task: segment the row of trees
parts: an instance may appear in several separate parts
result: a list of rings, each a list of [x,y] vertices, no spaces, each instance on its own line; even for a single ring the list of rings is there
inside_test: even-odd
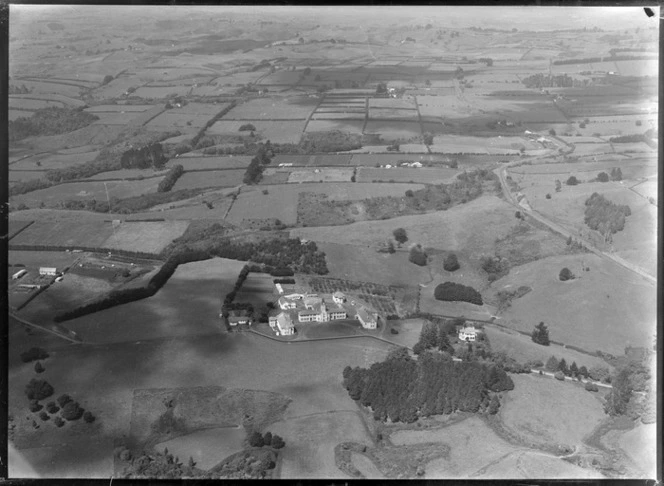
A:
[[[369,369],[346,367],[343,372],[344,384],[351,398],[372,409],[374,418],[381,421],[389,419],[394,422],[400,421],[410,423],[417,421],[418,417],[439,414],[449,414],[457,411],[474,412],[486,412],[497,411],[499,405],[496,393],[513,389],[515,385],[503,370],[495,366],[489,366],[476,362],[454,362],[447,354],[425,353],[415,362],[408,354],[407,350],[400,348],[390,353],[385,361],[373,364]]]
[[[21,140],[31,136],[40,136],[57,135],[71,132],[89,125],[100,118],[95,115],[87,112],[80,108],[74,108],[49,107],[35,110],[30,117],[20,117],[14,120],[10,120],[8,126],[8,131],[9,141],[13,142]]]
[[[253,447],[261,447],[265,446],[272,447],[276,449],[282,449],[285,445],[283,438],[276,434],[272,434],[272,433],[268,431],[264,435],[257,431],[255,431],[248,437],[249,445]]]
[[[262,177],[262,173],[266,164],[267,166],[271,161],[272,153],[270,141],[269,140],[264,144],[259,144],[257,154],[252,159],[246,170],[243,180],[244,184],[255,184],[259,182]]]
[[[462,301],[471,303],[477,305],[483,305],[482,295],[472,287],[452,282],[444,282],[437,286],[434,291],[434,299],[442,301]]]
[[[159,143],[152,143],[139,148],[132,148],[124,152],[120,158],[120,166],[124,169],[129,169],[133,168],[140,169],[146,169],[151,167],[156,169],[160,169],[166,163],[167,159],[164,154],[162,145]]]
[[[160,182],[157,189],[157,192],[169,192],[175,184],[179,178],[184,172],[184,169],[182,165],[178,164],[171,168],[169,171]]]

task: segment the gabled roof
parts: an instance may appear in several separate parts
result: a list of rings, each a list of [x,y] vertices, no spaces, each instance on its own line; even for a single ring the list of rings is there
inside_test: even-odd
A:
[[[357,314],[362,320],[366,322],[375,320],[375,317],[366,310],[366,309],[362,307],[358,309]]]

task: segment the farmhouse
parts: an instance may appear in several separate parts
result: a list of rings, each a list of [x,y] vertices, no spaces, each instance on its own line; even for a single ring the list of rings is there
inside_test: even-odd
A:
[[[279,307],[283,310],[294,309],[296,308],[296,302],[292,301],[289,297],[281,296],[283,297],[279,297],[278,302]]]
[[[58,270],[54,267],[40,267],[39,272],[40,275],[51,276],[55,276]]]
[[[377,320],[375,315],[369,312],[363,307],[358,309],[356,316],[364,328],[369,329],[376,329],[377,325]]]
[[[246,310],[232,310],[229,314],[228,319],[228,323],[232,326],[236,326],[239,324],[251,324],[251,319],[247,314]]]
[[[477,336],[480,331],[475,328],[476,327],[472,326],[465,326],[460,329],[458,333],[459,340],[464,341],[468,341],[473,342],[476,340]]]

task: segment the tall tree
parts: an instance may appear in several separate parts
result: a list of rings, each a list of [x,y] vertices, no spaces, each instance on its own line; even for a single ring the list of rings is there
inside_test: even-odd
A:
[[[395,239],[399,244],[399,246],[400,246],[407,241],[408,241],[408,238],[406,230],[402,228],[398,228],[393,231],[393,235]]]
[[[532,333],[531,336],[532,341],[538,344],[547,346],[550,344],[548,327],[543,323],[545,322],[540,322],[535,328]]]

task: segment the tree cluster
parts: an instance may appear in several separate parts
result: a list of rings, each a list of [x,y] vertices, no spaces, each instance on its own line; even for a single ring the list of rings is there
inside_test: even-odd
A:
[[[612,168],[610,174],[611,180],[614,181],[618,181],[622,180],[622,172],[620,168]]]
[[[308,154],[311,153],[317,153],[340,152],[354,150],[358,149],[362,147],[361,135],[334,130],[327,132],[306,132],[299,144],[300,153]]]
[[[71,132],[87,126],[100,119],[96,115],[86,112],[79,108],[72,109],[70,108],[48,107],[36,110],[30,117],[20,117],[14,120],[10,120],[8,126],[8,131],[9,141],[13,142],[21,140],[31,136],[40,136],[57,135]]]
[[[276,434],[272,434],[272,433],[268,431],[263,436],[259,431],[255,431],[248,437],[249,445],[253,447],[261,447],[265,446],[272,447],[276,449],[280,449],[284,447],[285,443],[282,437]]]
[[[456,411],[473,412],[488,412],[491,401],[491,393],[514,389],[514,384],[504,371],[495,366],[489,366],[476,362],[454,362],[445,354],[425,353],[416,361],[410,358],[406,350],[391,353],[385,361],[373,364],[369,369],[346,367],[343,372],[344,384],[351,398],[360,402],[364,407],[370,407],[376,420],[411,423],[417,421],[418,417],[439,414],[449,414]]]
[[[488,275],[488,280],[491,282],[496,280],[506,275],[509,271],[509,263],[507,259],[496,256],[493,257],[489,256],[483,256],[480,260],[481,267]]]
[[[575,275],[566,267],[565,267],[560,271],[559,276],[559,280],[563,281],[567,281],[575,278]]]
[[[532,341],[538,344],[546,346],[550,345],[549,332],[548,327],[543,323],[545,322],[540,322],[534,329],[532,333],[531,332],[531,337]]]
[[[53,387],[46,381],[33,378],[27,384],[25,389],[25,393],[28,399],[33,400],[42,400],[51,396],[54,392]]]
[[[483,305],[482,295],[472,287],[452,282],[444,282],[437,286],[434,291],[434,296],[436,300],[445,301],[462,301],[471,303],[477,305]]]
[[[419,266],[426,266],[427,262],[427,255],[421,245],[417,244],[410,249],[409,256],[409,261]]]
[[[163,167],[167,160],[164,154],[162,145],[159,143],[152,143],[139,148],[132,148],[124,152],[120,159],[120,166],[124,169],[146,169],[152,167],[156,169]]]
[[[460,267],[460,263],[459,265],[458,259],[455,253],[449,253],[445,258],[443,263],[443,267],[446,271],[453,272],[459,269]]]
[[[594,192],[585,202],[586,209],[584,215],[584,221],[591,229],[600,231],[604,235],[614,234],[624,228],[625,222],[625,218],[631,214],[631,209],[626,205],[618,205],[606,199],[604,196]]]
[[[161,193],[165,192],[169,192],[175,184],[179,178],[184,172],[183,165],[177,164],[168,171],[168,172],[160,182],[156,191]]]
[[[449,340],[449,335],[455,333],[455,325],[450,321],[442,322],[434,322],[428,321],[423,324],[418,342],[413,346],[413,351],[416,355],[420,355],[424,352],[432,348],[437,349],[442,352],[446,352],[453,356],[454,349]]]
[[[560,372],[565,376],[575,378],[582,377],[587,379],[591,376],[588,370],[585,366],[578,367],[575,361],[570,365],[568,365],[565,359],[558,360],[555,356],[551,356],[546,362],[545,369],[552,372]]]
[[[567,74],[555,75],[546,75],[542,73],[539,73],[526,77],[521,80],[524,85],[528,88],[534,88],[538,89],[542,88],[559,87],[571,87],[575,86],[575,80]],[[582,83],[577,81],[577,85]]]
[[[28,362],[45,359],[49,357],[49,355],[46,350],[38,347],[33,347],[26,351],[21,353],[20,355],[22,362],[26,363]]]
[[[262,177],[262,173],[265,165],[269,164],[271,162],[272,152],[269,139],[266,144],[259,144],[258,153],[252,159],[246,170],[243,180],[244,184],[255,184],[259,182]]]

